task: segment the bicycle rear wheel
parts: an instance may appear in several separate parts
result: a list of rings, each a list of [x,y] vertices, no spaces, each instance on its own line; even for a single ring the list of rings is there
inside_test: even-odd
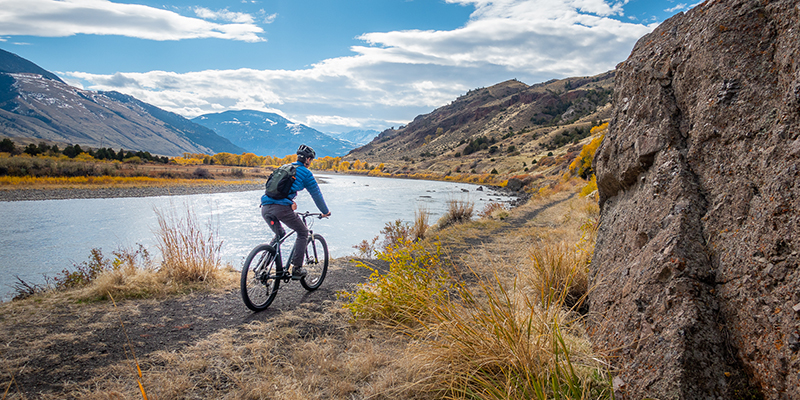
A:
[[[307,272],[306,276],[300,280],[301,285],[308,291],[314,291],[321,285],[326,276],[329,263],[329,254],[327,244],[324,238],[318,234],[314,234],[309,240],[305,250],[305,257],[304,268]]]
[[[276,279],[275,248],[267,244],[261,244],[252,250],[245,260],[241,273],[241,293],[243,301],[248,308],[254,311],[261,311],[267,308],[274,300],[280,284],[280,280]]]

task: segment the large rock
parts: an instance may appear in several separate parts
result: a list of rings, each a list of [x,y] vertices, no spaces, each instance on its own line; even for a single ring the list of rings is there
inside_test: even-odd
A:
[[[629,58],[617,67],[612,126],[596,156],[602,216],[592,269],[594,288],[590,297],[595,345],[610,352],[619,370],[615,385],[625,398],[692,399],[800,398],[800,272],[798,268],[800,191],[800,65],[800,11],[796,0],[763,1],[734,0],[705,2],[689,12],[671,18],[638,42]]]

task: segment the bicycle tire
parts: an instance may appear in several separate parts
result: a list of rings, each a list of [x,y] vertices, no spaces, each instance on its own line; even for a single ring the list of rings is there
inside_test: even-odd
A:
[[[242,268],[240,280],[242,300],[248,308],[254,311],[261,311],[266,309],[275,299],[280,283],[280,279],[275,279],[276,273],[275,257],[276,251],[273,246],[266,244],[261,244],[252,250],[246,259]]]
[[[327,244],[324,238],[318,234],[314,234],[309,240],[306,249],[304,268],[307,272],[306,276],[300,280],[301,285],[308,291],[313,291],[320,287],[326,276],[329,263],[329,253]]]

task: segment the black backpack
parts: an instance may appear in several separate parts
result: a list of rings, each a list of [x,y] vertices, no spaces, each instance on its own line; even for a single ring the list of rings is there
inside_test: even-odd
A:
[[[292,186],[296,178],[296,165],[290,164],[285,164],[272,172],[265,185],[266,189],[265,194],[274,199],[286,199],[291,192]]]

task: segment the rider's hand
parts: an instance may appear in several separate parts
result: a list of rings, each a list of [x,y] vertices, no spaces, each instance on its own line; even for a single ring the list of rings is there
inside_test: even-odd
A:
[[[322,217],[329,217],[331,214],[330,210],[327,214],[324,214],[320,216]]]
[[[294,212],[297,208],[297,206],[296,202],[293,201],[292,204],[291,208]]]

